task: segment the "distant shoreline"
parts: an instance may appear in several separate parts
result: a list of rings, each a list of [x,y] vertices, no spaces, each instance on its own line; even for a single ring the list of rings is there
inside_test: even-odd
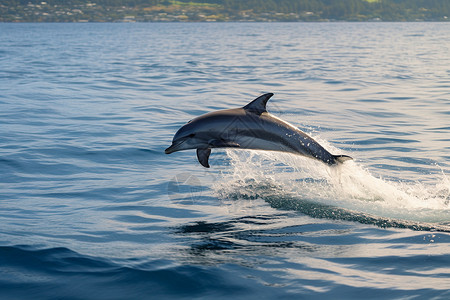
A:
[[[138,22],[272,22],[446,22],[450,21],[450,0],[438,0],[428,3],[412,0],[358,0],[350,1],[338,0],[331,2],[326,2],[321,0],[307,1],[287,0],[278,2],[261,0],[255,0],[251,2],[208,0],[187,1],[129,0],[98,0],[94,1],[68,0],[63,2],[55,0],[29,0],[27,4],[18,0],[3,0],[0,4],[0,23],[81,23],[94,22],[98,23],[113,22],[133,23]]]
[[[409,21],[350,21],[346,20],[312,21],[238,21],[240,20],[234,21],[235,20],[231,21],[185,21],[181,22],[177,21],[137,21],[133,22],[111,21],[8,21],[0,21],[0,24],[136,24],[144,24],[148,23],[163,24],[210,24],[243,23],[265,23],[269,24],[272,23],[276,24],[291,23],[307,23],[309,24],[320,23],[324,24],[329,23],[441,23],[445,24],[450,22],[448,21],[423,20]]]

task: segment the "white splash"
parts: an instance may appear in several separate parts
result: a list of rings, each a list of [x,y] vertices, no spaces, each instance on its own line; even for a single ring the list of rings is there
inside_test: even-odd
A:
[[[391,181],[373,176],[369,171],[355,161],[348,161],[341,165],[329,167],[320,162],[300,156],[277,152],[257,151],[246,151],[229,149],[225,151],[230,161],[230,168],[221,174],[221,178],[212,188],[223,198],[248,199],[266,198],[273,196],[284,196],[291,201],[308,201],[381,217],[400,219],[417,222],[448,223],[450,219],[450,179],[443,171],[435,179],[435,184],[425,184],[418,181],[403,180]],[[338,149],[330,149],[334,152],[339,153]]]

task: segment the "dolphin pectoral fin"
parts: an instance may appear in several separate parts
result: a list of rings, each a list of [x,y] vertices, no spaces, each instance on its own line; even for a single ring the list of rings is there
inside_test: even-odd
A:
[[[211,153],[211,148],[198,148],[196,152],[197,152],[197,156],[198,160],[203,167],[210,168],[208,160]],[[213,140],[208,144],[213,148],[236,147],[240,147],[239,143],[229,141],[219,140]]]
[[[268,101],[274,94],[272,93],[268,93],[261,96],[260,96],[242,108],[245,110],[255,113],[259,115],[265,112],[267,112],[266,107],[266,105]]]
[[[232,141],[220,140],[213,140],[209,142],[209,143],[212,148],[216,148],[233,147],[239,147],[241,146],[237,143]]]
[[[203,167],[210,168],[208,160],[211,153],[211,149],[210,148],[202,149],[198,148],[196,152],[197,152],[197,156],[198,160]]]
[[[333,155],[334,159],[339,163],[343,163],[348,160],[353,160],[353,158],[349,156],[345,155]]]

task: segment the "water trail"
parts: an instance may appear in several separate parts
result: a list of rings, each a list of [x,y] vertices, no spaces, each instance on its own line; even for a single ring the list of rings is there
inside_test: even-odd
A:
[[[277,152],[257,151],[244,151],[228,149],[226,153],[231,167],[221,173],[221,178],[213,187],[220,197],[230,199],[253,199],[260,198],[280,209],[294,209],[315,217],[325,217],[335,219],[353,220],[365,223],[371,223],[383,226],[406,227],[431,230],[440,225],[442,230],[450,230],[450,181],[448,176],[442,171],[433,184],[425,184],[419,181],[403,180],[392,181],[376,177],[360,164],[351,160],[339,166],[329,167],[320,162],[300,156]],[[341,152],[332,148],[335,153]]]

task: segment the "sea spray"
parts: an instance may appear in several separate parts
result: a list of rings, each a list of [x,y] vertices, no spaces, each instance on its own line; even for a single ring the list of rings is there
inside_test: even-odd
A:
[[[403,180],[393,181],[374,176],[363,164],[356,161],[349,161],[339,166],[330,167],[316,161],[299,156],[285,153],[262,151],[241,151],[227,148],[226,153],[229,159],[229,166],[220,174],[220,180],[212,187],[222,199],[248,200],[255,199],[262,199],[280,209],[294,209],[315,217],[326,217],[349,220],[360,221],[364,218],[364,223],[384,223],[388,220],[395,219],[395,224],[402,224],[402,220],[406,222],[424,222],[417,227],[429,228],[431,223],[437,226],[447,226],[450,219],[450,182],[448,177],[443,171],[433,184]]]

